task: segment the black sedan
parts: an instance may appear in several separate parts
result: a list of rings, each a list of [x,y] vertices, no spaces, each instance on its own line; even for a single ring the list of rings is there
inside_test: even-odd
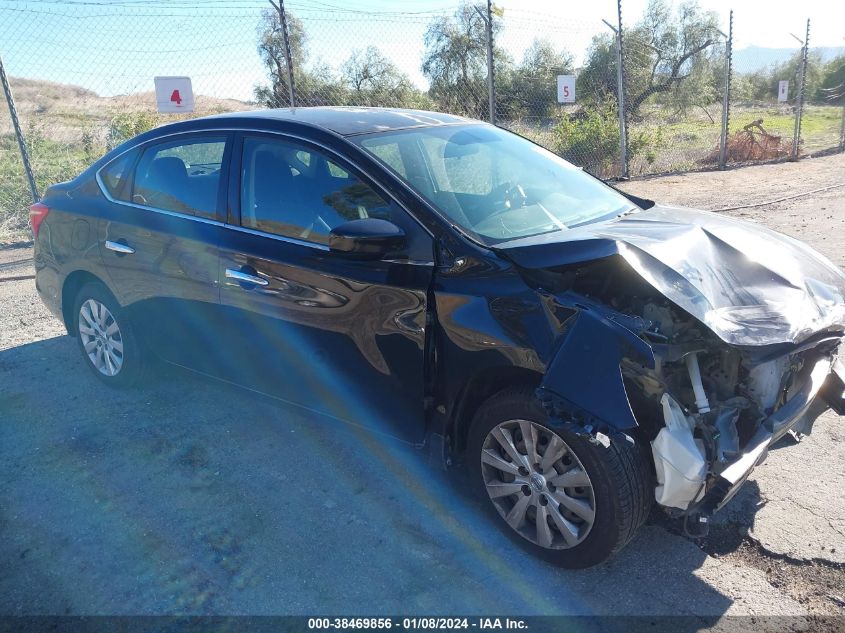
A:
[[[845,366],[837,357],[845,332],[845,275],[819,254],[784,235],[714,214],[662,206],[618,192],[537,145],[497,127],[449,115],[408,110],[307,108],[220,115],[162,126],[118,146],[71,182],[54,185],[31,210],[39,294],[79,344],[84,361],[105,384],[124,387],[140,380],[156,358],[287,400],[314,412],[412,442],[450,468],[462,463],[489,511],[519,543],[561,565],[580,568],[598,563],[627,544],[655,502],[684,521],[687,531],[701,534],[707,517],[727,502],[781,435],[809,433],[815,418],[830,406],[843,415]]]

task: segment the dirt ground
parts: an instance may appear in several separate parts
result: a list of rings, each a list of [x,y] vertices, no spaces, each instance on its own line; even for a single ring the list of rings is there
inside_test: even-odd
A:
[[[843,242],[843,230],[845,226],[845,153],[832,156],[735,169],[721,172],[701,172],[635,180],[621,184],[622,188],[632,193],[662,202],[714,211],[742,205],[754,205],[828,187],[834,187],[829,190],[776,203],[728,211],[729,215],[757,222],[807,242],[841,267],[845,267],[845,250]]]
[[[481,509],[450,477],[434,470],[406,447],[386,445],[283,404],[173,370],[145,391],[114,392],[104,388],[84,369],[74,342],[39,302],[32,280],[31,248],[0,248],[0,520],[0,614],[165,614],[463,613],[665,615],[694,615],[701,629],[719,623],[725,615],[782,616],[793,630],[837,630],[845,609],[845,424],[830,412],[818,420],[813,435],[798,443],[782,441],[739,494],[715,520],[708,538],[693,542],[658,511],[623,553],[600,567],[577,572],[555,569],[525,554],[491,526]],[[714,173],[699,173],[628,182],[622,188],[664,202],[713,210],[762,202],[845,183],[845,155]],[[727,212],[803,239],[844,268],[845,186],[777,203]]]

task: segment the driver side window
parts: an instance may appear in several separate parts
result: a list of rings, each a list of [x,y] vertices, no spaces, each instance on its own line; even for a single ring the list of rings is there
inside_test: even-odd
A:
[[[348,221],[364,218],[391,219],[392,205],[358,178],[319,152],[298,143],[260,137],[246,137],[243,143],[240,201],[241,226],[283,236],[327,245],[331,229]]]

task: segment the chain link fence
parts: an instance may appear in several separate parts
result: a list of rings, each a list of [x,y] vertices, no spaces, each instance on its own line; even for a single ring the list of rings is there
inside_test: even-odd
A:
[[[644,13],[623,13],[619,0],[600,0],[607,22],[580,22],[538,0],[507,4],[504,9],[491,2],[451,0],[404,4],[380,2],[336,4],[329,0],[159,0],[0,0],[0,51],[17,108],[38,191],[74,176],[112,147],[142,131],[177,118],[268,107],[336,105],[406,107],[444,111],[494,122],[528,137],[600,177],[611,178],[722,167],[845,149],[845,51],[804,45],[810,30],[795,24],[799,42],[786,32],[779,48],[795,51],[773,59],[771,51],[733,43],[731,19],[690,5],[649,4]],[[0,108],[0,243],[25,236],[31,194],[8,109]],[[190,115],[159,114],[155,108],[154,76],[190,76],[196,100]],[[557,76],[574,77],[575,103],[559,103]],[[778,100],[780,81],[789,81],[783,101]]]
[[[496,75],[496,123],[529,138],[598,176],[612,179],[620,174],[620,129],[613,86],[615,81],[615,64],[602,65],[599,72],[578,72],[590,50],[596,47],[604,49],[606,42],[613,39],[613,32],[601,22],[590,23],[557,16],[548,16],[526,9],[520,12],[506,12],[502,19],[503,25],[497,39],[506,50],[522,50],[521,55],[511,59],[509,64],[502,64]],[[575,103],[558,103],[557,76],[575,76]],[[538,26],[541,22],[546,29],[538,36]],[[609,16],[614,5],[608,2]]]
[[[686,79],[676,83],[659,75],[644,77],[644,69],[659,67],[654,50],[634,40],[627,50],[625,62],[628,68],[637,67],[626,75],[627,83],[628,147],[629,175],[633,177],[648,174],[718,168],[719,164],[723,104],[722,100],[725,84],[725,41],[719,38],[700,53],[700,61],[682,70]],[[661,89],[644,100],[641,98],[653,89]]]
[[[784,49],[793,51],[787,59],[775,64],[763,50],[748,49],[735,55],[731,85],[730,118],[728,128],[726,163],[735,165],[761,161],[786,159],[792,157],[801,64],[801,47],[785,33],[778,44]]]
[[[14,135],[9,111],[4,108],[0,113],[0,243],[20,239],[25,233],[28,207],[32,202],[32,196],[24,175],[24,169],[20,151]]]

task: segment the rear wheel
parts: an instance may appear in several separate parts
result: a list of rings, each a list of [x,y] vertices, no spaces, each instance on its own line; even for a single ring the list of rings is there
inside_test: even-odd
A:
[[[98,283],[87,283],[77,293],[75,304],[75,322],[78,343],[86,363],[96,376],[106,384],[117,387],[125,387],[136,383],[141,377],[143,366],[143,359],[132,327],[117,302],[103,285]]]
[[[551,426],[532,389],[505,390],[492,397],[477,412],[469,433],[467,463],[470,476],[477,493],[496,514],[501,527],[522,545],[534,553],[563,567],[582,568],[600,563],[623,547],[646,519],[651,503],[650,473],[645,459],[638,447],[625,441],[615,441],[607,448],[582,439],[566,429]]]

